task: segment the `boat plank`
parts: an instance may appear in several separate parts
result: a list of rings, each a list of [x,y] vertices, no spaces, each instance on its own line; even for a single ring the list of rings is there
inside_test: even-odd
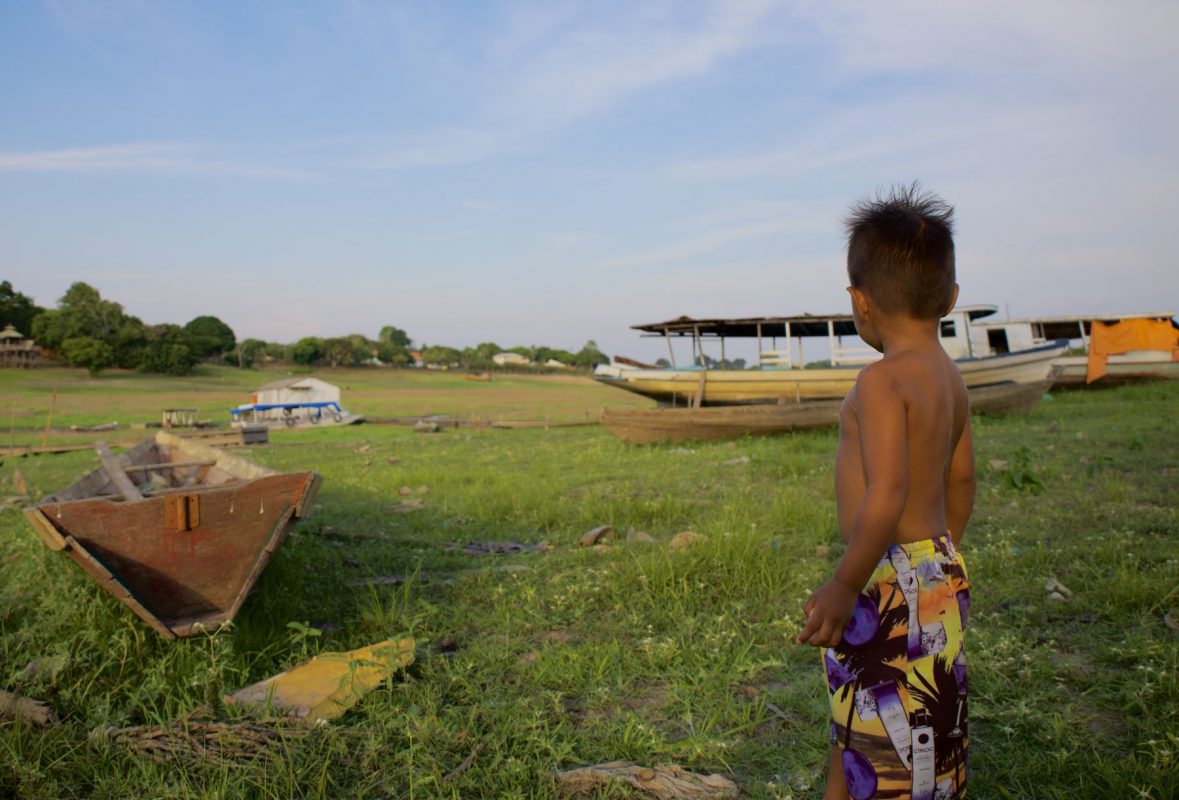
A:
[[[143,496],[135,485],[127,476],[123,465],[113,454],[105,442],[94,442],[94,448],[100,459],[104,471],[120,494],[126,499],[130,501],[143,499]]]

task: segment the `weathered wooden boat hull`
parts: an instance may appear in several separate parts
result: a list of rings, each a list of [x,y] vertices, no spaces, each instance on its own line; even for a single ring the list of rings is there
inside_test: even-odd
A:
[[[194,485],[145,489],[142,499],[122,499],[104,469],[92,472],[64,491],[43,500],[25,514],[48,547],[67,553],[88,575],[167,639],[213,630],[231,621],[296,518],[307,514],[322,479],[314,472],[279,473],[235,456],[164,432],[126,453],[120,460],[129,475],[150,476],[151,481],[184,483],[169,474],[205,472]],[[152,463],[157,469],[135,469]]]
[[[1109,356],[1106,365],[1106,374],[1092,385],[1106,385],[1127,382],[1164,379],[1179,380],[1179,361],[1174,361],[1169,353],[1158,351],[1139,351],[1131,353]],[[1087,383],[1088,361],[1086,356],[1068,356],[1057,360],[1062,369],[1057,379],[1057,385],[1072,386],[1083,386]]]
[[[595,369],[594,380],[664,402],[684,406],[695,404],[710,406],[829,400],[843,398],[853,386],[861,366],[814,369],[707,370],[642,369],[619,365],[605,365]],[[1054,363],[1066,349],[1065,344],[1052,344],[1014,353],[956,361],[968,389],[1012,383],[1034,384],[1046,380],[1052,373]]]
[[[792,403],[696,408],[604,409],[602,424],[620,440],[643,444],[731,439],[746,436],[763,436],[778,435],[794,430],[838,425],[841,400],[822,400]],[[978,413],[1011,413],[1026,412],[1035,406],[1054,381],[1050,379],[1033,384],[1007,384],[969,389],[971,411]]]

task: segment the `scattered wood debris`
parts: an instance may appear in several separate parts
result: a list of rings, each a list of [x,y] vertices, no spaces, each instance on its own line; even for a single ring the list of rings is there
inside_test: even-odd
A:
[[[14,468],[12,474],[12,483],[16,494],[26,496],[30,494],[27,481],[23,474],[19,468]]]
[[[365,443],[356,448],[356,452],[361,453],[368,453],[371,449],[371,445],[366,442]]]
[[[626,536],[626,540],[630,542],[636,542],[651,543],[656,540],[646,532],[634,529],[628,529]]]
[[[1048,593],[1048,598],[1058,602],[1062,602],[1073,598],[1074,594],[1070,589],[1060,582],[1054,577],[1049,577],[1046,582],[1045,589]]]
[[[389,640],[347,652],[323,654],[291,669],[239,690],[224,698],[225,703],[273,708],[310,724],[338,718],[396,671],[412,663],[414,655],[414,639],[405,638],[396,642]]]
[[[18,719],[41,727],[45,727],[57,723],[56,713],[46,703],[0,690],[0,718],[7,718]]]
[[[514,541],[472,541],[465,544],[449,544],[444,548],[449,552],[461,552],[473,555],[496,555],[501,554],[508,555],[526,552],[546,552],[550,547],[547,542],[537,544]]]
[[[603,542],[612,538],[615,529],[610,525],[601,525],[590,530],[583,534],[579,539],[579,546],[584,547],[589,547]]]
[[[630,761],[616,761],[588,767],[557,772],[556,777],[565,793],[573,795],[589,795],[609,784],[622,783],[639,790],[658,800],[712,800],[716,798],[730,798],[738,796],[738,788],[735,783],[721,775],[715,774],[705,776],[689,772],[676,765],[660,765],[653,768],[640,766]]]
[[[683,531],[673,536],[668,545],[668,549],[673,551],[686,549],[700,543],[708,541],[708,537],[706,535],[691,531]]]
[[[750,463],[751,459],[748,455],[741,455],[741,456],[722,462],[725,465],[738,465]]]
[[[97,729],[91,733],[91,739],[105,739],[129,749],[156,762],[167,762],[183,758],[204,761],[218,759],[225,760],[276,756],[286,751],[285,744],[288,740],[305,735],[308,731],[304,726],[279,721],[261,722],[234,722],[200,721],[185,719],[161,725]]]
[[[485,745],[481,742],[476,744],[470,753],[461,764],[441,779],[441,783],[444,784],[451,782],[472,766],[476,758]]]
[[[441,426],[437,422],[433,422],[422,420],[420,420],[412,426],[412,430],[421,433],[436,433],[442,430]]]
[[[4,497],[0,502],[0,510],[4,510],[21,507],[28,503],[30,499],[28,495],[15,495]]]
[[[388,507],[386,511],[397,513],[406,513],[419,510],[425,508],[425,501],[420,499],[406,499]]]

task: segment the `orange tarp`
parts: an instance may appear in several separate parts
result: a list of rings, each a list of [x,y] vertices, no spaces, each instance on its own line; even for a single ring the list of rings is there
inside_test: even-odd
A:
[[[1169,320],[1131,319],[1112,324],[1092,321],[1089,346],[1086,383],[1090,383],[1105,375],[1108,356],[1142,350],[1171,351],[1173,361],[1179,361],[1179,333]]]

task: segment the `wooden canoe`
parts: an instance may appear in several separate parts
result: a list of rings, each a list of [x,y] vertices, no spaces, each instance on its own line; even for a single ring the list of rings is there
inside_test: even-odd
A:
[[[729,439],[745,436],[770,436],[795,430],[838,425],[841,400],[821,400],[776,404],[691,408],[605,409],[601,421],[610,432],[623,441],[642,444]],[[1052,379],[1032,384],[1015,383],[968,389],[972,413],[992,413],[1026,412],[1034,407],[1053,384]]]
[[[280,473],[223,451],[162,431],[116,458],[102,445],[96,445],[104,466],[24,512],[38,535],[51,549],[65,551],[97,584],[120,600],[162,636],[172,638],[214,630],[233,619],[270,558],[286,536],[295,519],[308,513],[322,479],[316,472]]]

